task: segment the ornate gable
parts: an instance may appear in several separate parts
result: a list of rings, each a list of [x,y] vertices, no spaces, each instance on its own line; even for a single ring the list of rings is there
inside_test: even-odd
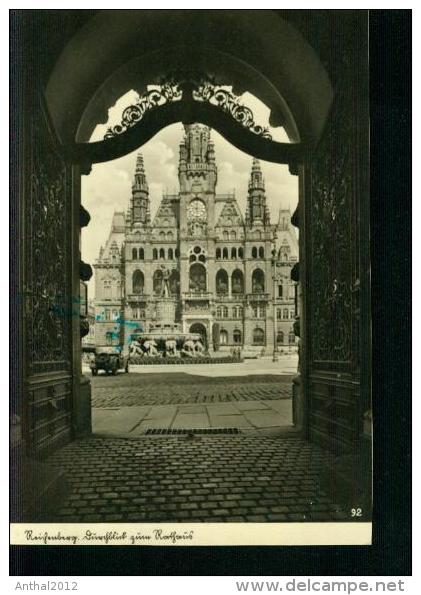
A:
[[[173,199],[164,197],[161,202],[159,206],[153,222],[153,228],[166,228],[174,230],[174,229],[178,228],[178,203]]]
[[[244,222],[238,205],[235,199],[225,202],[225,203],[220,214],[216,227],[230,227],[243,226]]]

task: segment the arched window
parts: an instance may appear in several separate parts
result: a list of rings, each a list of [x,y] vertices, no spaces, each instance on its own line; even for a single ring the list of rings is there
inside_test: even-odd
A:
[[[139,248],[139,251],[138,256],[139,260],[144,260],[144,250],[143,248]]]
[[[237,236],[236,232],[234,230],[230,232],[230,239],[232,240],[236,240]]]
[[[260,269],[256,269],[253,271],[252,278],[252,292],[255,293],[264,293],[265,291],[265,277],[263,271]]]
[[[236,295],[243,294],[244,292],[244,276],[241,270],[237,269],[232,273],[232,294]]]
[[[169,231],[168,233],[167,231],[166,237],[167,241],[169,241],[173,240],[173,232]]]
[[[109,280],[104,280],[103,283],[103,290],[104,298],[107,299],[111,298],[111,281]]]
[[[238,344],[237,345],[242,343],[242,335],[241,331],[236,329],[236,330],[233,331],[233,340],[234,344]]]
[[[154,272],[153,279],[153,292],[155,296],[158,296],[162,294],[163,276],[162,271],[159,269]]]
[[[294,333],[292,329],[289,334],[289,344],[295,344],[296,338]]]
[[[175,252],[175,258],[179,258],[179,251],[176,247]]]
[[[253,247],[252,250],[252,258],[257,258],[257,247]]]
[[[288,319],[289,315],[289,313],[288,309],[285,308],[283,311],[283,319]]]
[[[282,312],[281,308],[277,308],[277,320],[281,320],[282,318]]]
[[[241,246],[238,250],[238,256],[241,260],[244,256],[244,252],[242,247]]]
[[[132,286],[133,294],[143,294],[144,290],[144,276],[142,272],[143,271],[137,270],[133,273],[132,280]]]
[[[224,240],[228,240],[229,239],[229,235],[228,231],[224,230],[226,231],[223,231],[223,238]]]
[[[234,246],[231,250],[231,259],[236,259],[237,257],[237,250]]]
[[[137,260],[137,250],[138,249],[134,248],[132,250],[132,260]]]
[[[206,275],[206,269],[204,265],[196,262],[190,266],[189,281],[190,291],[196,293],[206,292],[207,288]]]
[[[171,295],[178,295],[179,293],[179,289],[180,285],[179,281],[180,277],[178,271],[174,269],[171,273],[169,281],[169,286]]]
[[[222,311],[223,318],[228,318],[229,312],[228,313],[228,308],[227,306],[223,306]]]
[[[218,248],[216,250],[216,259],[220,259],[221,257],[221,250],[222,249]]]
[[[256,345],[264,345],[265,339],[265,334],[263,330],[259,328],[255,328],[253,332],[253,344]]]
[[[109,331],[106,334],[106,343],[108,346],[112,345],[113,341],[113,333]]]
[[[260,246],[262,247],[259,247],[259,258],[263,259],[264,257],[264,247]]]
[[[140,309],[139,312],[139,318],[141,319],[145,319],[146,317],[146,313],[144,309]]]
[[[163,231],[159,232],[159,239],[162,240],[160,241],[165,240],[165,233],[166,232]]]
[[[217,272],[216,277],[216,293],[219,295],[226,295],[228,292],[228,276],[227,272],[223,269],[221,269]]]
[[[225,246],[225,248],[223,248],[223,259],[228,259],[228,250]]]
[[[277,344],[279,345],[283,345],[284,343],[284,333],[282,331],[278,331],[277,336]]]
[[[220,331],[220,344],[223,345],[227,345],[228,343],[228,333],[226,330],[222,329]]]
[[[222,314],[222,310],[221,307],[218,307],[216,311],[216,314],[217,318],[221,318]]]
[[[158,252],[156,248],[154,248],[153,251],[153,260],[157,260],[158,258]]]
[[[159,258],[161,259],[165,259],[165,252],[164,248],[160,248],[159,253]]]
[[[173,260],[174,256],[172,247],[171,249],[170,247],[168,250],[168,258],[169,260]]]

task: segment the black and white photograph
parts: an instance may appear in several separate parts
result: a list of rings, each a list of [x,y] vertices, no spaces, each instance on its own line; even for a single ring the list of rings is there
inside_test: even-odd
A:
[[[12,365],[15,381],[11,397],[11,544],[24,545],[370,545],[372,532],[373,446],[370,212],[369,10],[281,9],[268,10],[30,9],[11,11],[12,74],[14,82],[12,131],[15,242],[12,321],[16,343]]]

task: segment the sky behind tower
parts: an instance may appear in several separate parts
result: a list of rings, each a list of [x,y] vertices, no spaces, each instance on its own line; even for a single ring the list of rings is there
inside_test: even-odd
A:
[[[89,176],[82,176],[82,203],[92,216],[88,226],[82,230],[82,257],[85,262],[93,263],[98,256],[100,246],[104,245],[109,233],[112,218],[114,211],[127,211],[135,168],[137,151],[113,161],[94,165]],[[151,216],[154,217],[163,193],[178,194],[178,156],[179,144],[185,132],[182,123],[167,126],[141,148],[144,160],[151,201]],[[217,193],[235,192],[241,210],[244,216],[248,183],[252,162],[252,157],[238,150],[215,131],[211,131],[211,136],[215,144],[215,153],[218,172]],[[272,222],[277,222],[279,208],[289,208],[294,211],[298,201],[298,178],[289,174],[287,166],[261,161],[261,166],[265,181],[267,201],[269,208]],[[106,125],[97,125],[91,140],[100,140],[104,135],[107,128],[120,122],[123,109],[134,102],[137,96],[133,91],[121,97],[109,111],[109,119]],[[268,127],[269,109],[257,99],[247,93],[241,98],[243,103],[252,109],[256,123]],[[269,129],[275,140],[289,142],[283,129]],[[90,295],[93,296],[93,288],[90,287]]]

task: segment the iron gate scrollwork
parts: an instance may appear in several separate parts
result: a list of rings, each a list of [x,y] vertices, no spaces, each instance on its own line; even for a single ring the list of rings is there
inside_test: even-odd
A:
[[[31,117],[30,128],[30,144],[32,148],[28,166],[29,170],[26,203],[26,332],[30,373],[47,372],[54,370],[71,370],[71,325],[72,311],[70,266],[71,240],[70,204],[71,196],[71,171],[68,165],[62,160],[55,147],[44,111],[40,105],[39,112]]]
[[[346,364],[352,360],[353,340],[353,310],[352,301],[353,273],[353,254],[352,219],[354,192],[353,173],[355,169],[353,138],[353,118],[349,116],[352,103],[352,92],[348,89],[337,99],[328,127],[317,149],[317,153],[312,163],[311,214],[311,300],[312,362],[332,362]]]

